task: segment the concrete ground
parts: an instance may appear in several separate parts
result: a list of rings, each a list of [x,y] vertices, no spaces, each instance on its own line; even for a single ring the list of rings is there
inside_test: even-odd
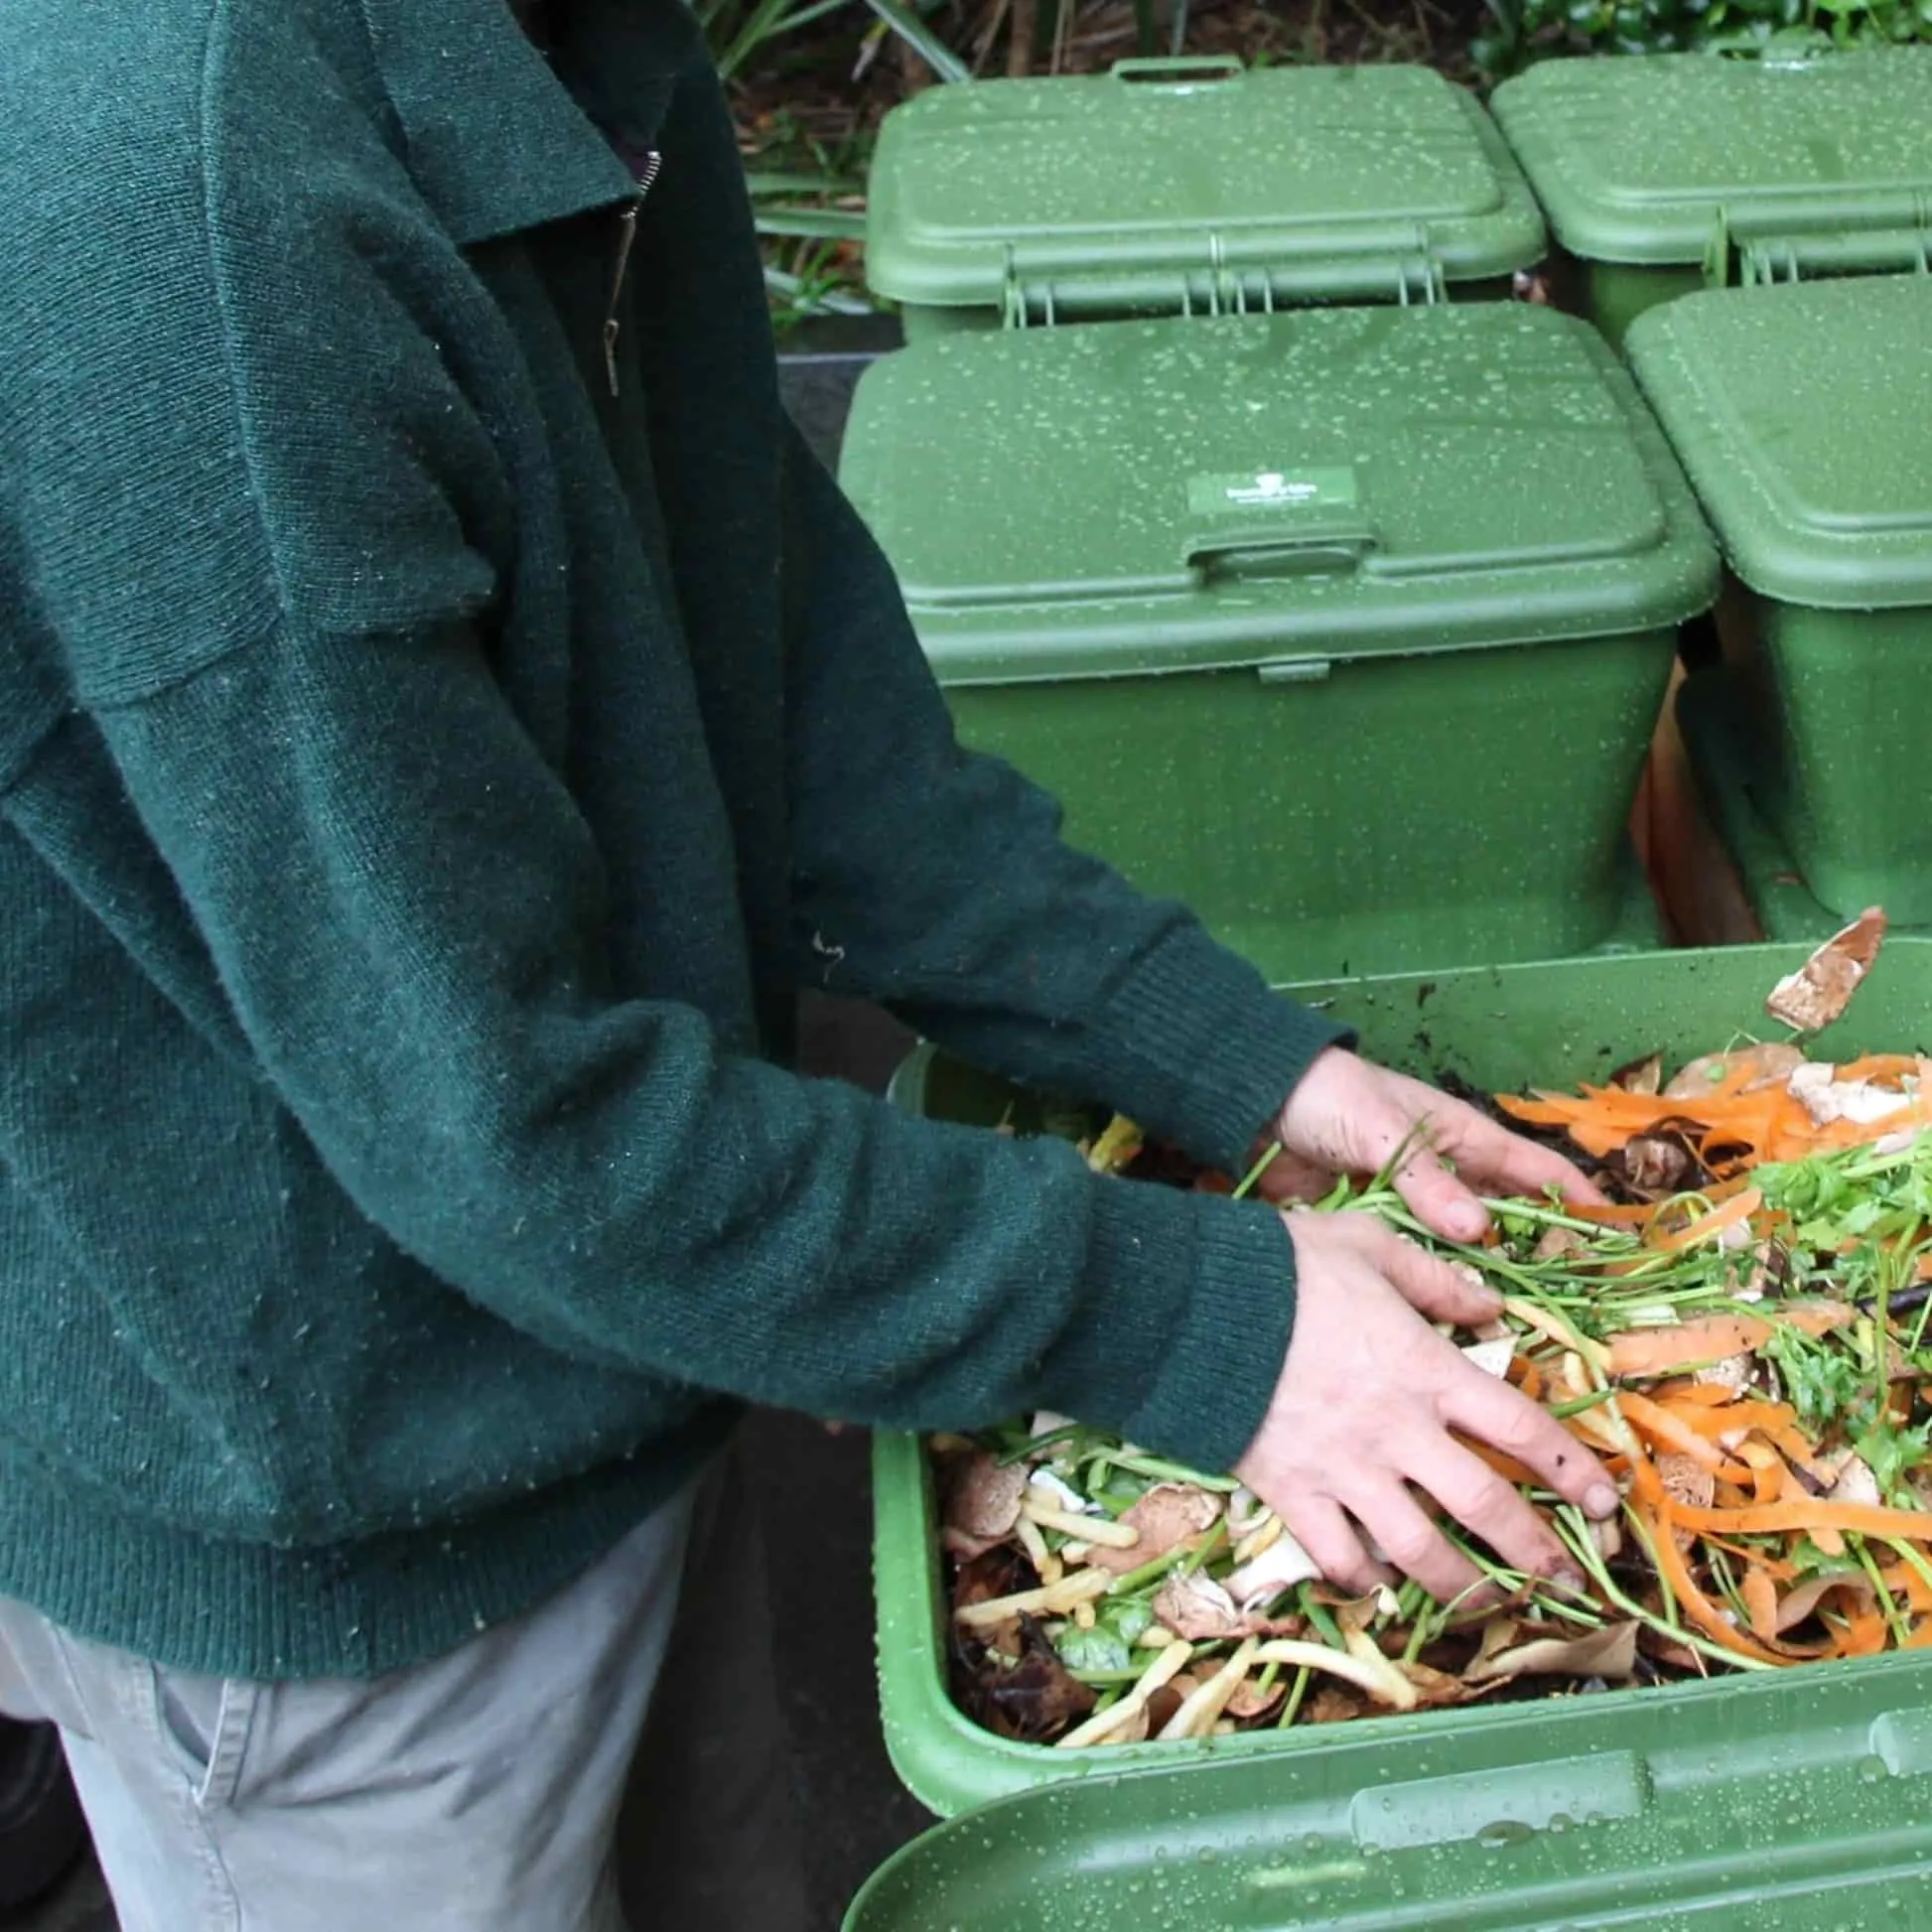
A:
[[[889,1855],[931,1822],[892,1774],[880,1732],[873,1648],[868,1443],[862,1431],[830,1435],[808,1419],[759,1412],[750,1424],[758,1463],[764,1471],[781,1680],[786,1688],[793,1761],[805,1822],[818,1932],[836,1932],[855,1889]],[[834,467],[851,388],[868,360],[893,341],[890,326],[841,323],[793,342],[782,366],[788,406],[823,460]],[[910,1040],[899,1029],[866,1008],[816,999],[807,1002],[800,1055],[807,1071],[847,1078],[879,1092]],[[117,1932],[100,1875],[89,1863],[42,1907],[4,1932]]]

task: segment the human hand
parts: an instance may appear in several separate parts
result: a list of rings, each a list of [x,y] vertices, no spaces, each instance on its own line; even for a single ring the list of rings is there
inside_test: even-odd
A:
[[[1363,1592],[1388,1579],[1364,1545],[1364,1532],[1394,1566],[1448,1603],[1479,1583],[1478,1571],[1449,1540],[1411,1488],[1425,1492],[1510,1568],[1580,1584],[1572,1558],[1515,1487],[1451,1434],[1452,1430],[1514,1457],[1567,1500],[1601,1518],[1616,1511],[1618,1495],[1598,1460],[1546,1411],[1474,1365],[1429,1323],[1436,1319],[1475,1325],[1497,1316],[1500,1299],[1366,1215],[1296,1213],[1284,1215],[1297,1256],[1297,1312],[1290,1347],[1270,1410],[1234,1472],[1276,1511],[1327,1580]]]
[[[1444,1239],[1467,1243],[1482,1238],[1489,1220],[1476,1194],[1539,1196],[1552,1187],[1574,1203],[1600,1203],[1603,1197],[1564,1156],[1514,1134],[1435,1087],[1373,1064],[1342,1048],[1329,1048],[1319,1055],[1284,1105],[1274,1131],[1284,1152],[1256,1183],[1262,1197],[1279,1201],[1312,1195],[1339,1173],[1377,1173],[1407,1142],[1410,1149],[1394,1177],[1395,1187],[1418,1218]]]

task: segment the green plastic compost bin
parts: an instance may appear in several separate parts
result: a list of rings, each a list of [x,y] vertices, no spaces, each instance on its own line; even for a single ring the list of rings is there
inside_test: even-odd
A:
[[[1925,1932],[1932,1849],[1932,1736],[1927,1662],[1912,1658],[1810,1683],[1811,1666],[1757,1681],[1460,1713],[1431,1731],[1350,1737],[1363,1724],[1334,1726],[1311,1749],[1095,1778],[1025,1793],[934,1829],[892,1858],[862,1890],[845,1920],[845,1932]]]
[[[1701,294],[1646,315],[1628,338],[1630,362],[1685,465],[1740,588],[1720,625],[1727,709],[1755,807],[1789,855],[1807,890],[1829,913],[1850,916],[1876,902],[1905,925],[1932,923],[1932,812],[1927,809],[1925,719],[1932,710],[1932,275],[1868,277]]]
[[[1657,943],[1648,894],[1633,880],[1623,829],[1672,663],[1675,626],[1714,598],[1719,564],[1684,481],[1627,375],[1585,324],[1527,304],[1343,309],[946,337],[909,347],[866,372],[847,428],[842,478],[887,550],[964,740],[1009,759],[1064,801],[1068,834],[1152,892],[1182,896],[1219,935],[1277,979],[1567,955],[1613,943]]]
[[[1765,823],[1753,797],[1722,671],[1706,670],[1686,678],[1676,697],[1677,721],[1701,807],[1730,860],[1756,922],[1766,940],[1820,943],[1846,922],[1823,907],[1805,886],[1787,849]]]
[[[1545,62],[1496,89],[1492,110],[1531,181],[1574,275],[1580,307],[1614,341],[1650,306],[1715,284],[1776,280],[1797,270],[1825,274],[1924,267],[1932,209],[1932,47],[1903,47],[1736,62],[1705,54]]]
[[[898,1855],[865,1889],[847,1922],[852,1932],[1160,1926],[1322,1928],[1335,1932],[1538,1932],[1618,1925],[1656,1932],[1832,1932],[1850,1926],[1919,1932],[1932,1920],[1932,1656],[1900,1655],[1686,1683],[1162,1743],[1067,1751],[996,1737],[958,1713],[944,1683],[943,1600],[930,1480],[916,1440],[889,1435],[875,1441],[876,1578],[883,1724],[895,1766],[914,1795],[940,1815],[970,1814]],[[1496,1091],[1595,1079],[1651,1047],[1681,1059],[1766,1027],[1761,1001],[1807,948],[1765,945],[1412,975],[1300,989],[1360,1029],[1366,1051],[1422,1076],[1452,1072]],[[1890,941],[1845,1019],[1814,1049],[1837,1057],[1932,1045],[1932,941]],[[1026,1098],[985,1076],[920,1048],[895,1085],[897,1103],[932,1117],[989,1125]]]
[[[1124,61],[1110,74],[981,82],[928,89],[885,118],[870,176],[866,270],[873,290],[901,304],[907,340],[949,330],[1133,315],[1241,313],[1314,301],[1413,302],[1447,294],[1507,294],[1512,272],[1540,259],[1546,238],[1533,196],[1488,117],[1469,94],[1426,68],[1244,69],[1238,60]]]

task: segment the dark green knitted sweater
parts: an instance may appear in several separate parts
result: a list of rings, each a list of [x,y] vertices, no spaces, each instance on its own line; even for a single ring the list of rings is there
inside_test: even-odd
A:
[[[935,1038],[992,1067],[1116,1103],[1209,1159],[1235,1161],[1330,1034],[1165,906],[1058,843],[1054,808],[1006,769],[958,751],[881,556],[782,419],[733,132],[692,24],[672,0],[582,0],[548,66],[496,0],[0,0],[0,1587],[76,1629],[193,1669],[254,1675],[378,1671],[438,1651],[559,1587],[687,1476],[745,1397],[883,1426],[971,1425],[1045,1403],[1211,1464],[1237,1454],[1260,1416],[1290,1325],[1289,1246],[1267,1209],[1090,1178],[1071,1150],[913,1121],[848,1087],[784,1071],[788,1011],[806,980],[883,999]]]

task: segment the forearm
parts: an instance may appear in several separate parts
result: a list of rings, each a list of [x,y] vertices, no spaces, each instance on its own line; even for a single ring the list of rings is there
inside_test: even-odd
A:
[[[1213,942],[1181,905],[1141,896],[1108,866],[1064,844],[1057,803],[1007,765],[959,747],[944,702],[913,636],[888,565],[836,487],[794,438],[787,497],[792,679],[791,745],[801,968],[823,984],[890,1004],[922,1032],[992,1070],[1111,1103],[1204,1158],[1227,1164],[1241,1157],[1318,1052],[1344,1035],[1319,1017],[1270,991],[1255,970]]]

